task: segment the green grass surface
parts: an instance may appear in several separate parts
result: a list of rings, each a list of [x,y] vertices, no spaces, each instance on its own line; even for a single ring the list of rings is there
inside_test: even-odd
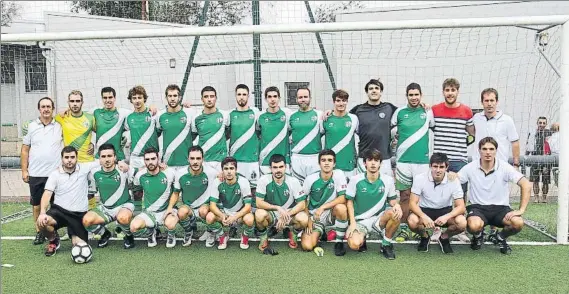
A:
[[[122,249],[121,242],[114,241],[105,249],[95,249],[93,259],[89,264],[77,265],[72,262],[70,256],[70,241],[64,241],[59,252],[53,257],[43,257],[43,246],[32,246],[29,241],[3,241],[2,245],[2,263],[14,264],[14,268],[2,268],[2,293],[219,293],[437,293],[569,293],[569,285],[565,280],[569,273],[569,248],[560,246],[514,246],[512,256],[501,255],[495,246],[485,246],[479,251],[473,252],[466,246],[455,246],[455,255],[443,255],[436,244],[428,253],[418,253],[413,245],[396,245],[397,260],[389,261],[378,254],[378,244],[369,244],[369,252],[361,253],[350,251],[343,257],[334,257],[332,245],[325,245],[325,257],[318,257],[312,253],[289,249],[283,242],[273,245],[281,253],[277,256],[264,256],[256,248],[256,242],[252,242],[250,250],[240,250],[237,242],[230,242],[227,250],[221,251],[214,248],[205,248],[202,241],[187,248],[179,246],[168,250],[162,242],[155,248],[146,248],[145,242],[137,242],[137,247],[128,251]]]

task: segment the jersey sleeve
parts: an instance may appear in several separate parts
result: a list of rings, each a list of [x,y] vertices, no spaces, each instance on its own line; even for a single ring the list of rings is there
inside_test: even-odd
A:
[[[474,125],[473,120],[473,113],[471,108],[465,105],[465,111],[467,120],[466,125],[468,126],[472,126]]]
[[[56,122],[61,123],[59,124],[63,124],[65,119],[65,118],[61,116],[58,114],[56,114],[54,118]]]
[[[336,193],[337,197],[344,196],[346,195],[347,183],[345,175],[342,170],[335,170],[334,173],[334,178]]]
[[[421,196],[422,192],[422,181],[420,180],[421,174],[420,174],[413,177],[413,181],[411,189],[411,193]]]
[[[461,184],[464,184],[468,182],[469,180],[469,176],[470,164],[467,164],[467,165],[460,169],[457,173],[458,179]]]
[[[196,120],[199,115],[196,114],[196,115],[192,117],[191,130],[192,133],[198,133],[198,130],[196,124]]]
[[[260,178],[257,184],[256,194],[256,198],[257,197],[261,199],[264,199],[266,195],[266,187],[268,183],[267,180],[267,178],[263,176],[263,177]]]
[[[211,185],[211,190],[209,200],[210,202],[219,203],[219,193],[220,185],[223,183],[217,179],[215,179],[212,186]]]
[[[397,120],[399,109],[397,109],[393,114],[391,118],[390,124],[392,128],[393,127],[397,126]]]
[[[289,188],[292,190],[290,192],[297,203],[303,201],[307,198],[304,192],[300,183],[296,178],[292,178],[291,182],[290,180],[290,184]]]
[[[124,122],[124,130],[126,131],[130,131],[130,128],[128,124],[128,117],[130,114],[126,116]]]
[[[181,190],[180,179],[183,174],[179,172],[178,172],[175,174],[173,186],[173,191],[176,192],[180,192]]]
[[[249,182],[249,181],[244,178],[240,178],[240,187],[243,198],[243,204],[252,204],[252,195],[251,188]]]
[[[353,114],[349,114],[352,120],[352,124],[355,124],[355,134],[357,134],[359,129],[359,120],[357,116]]]
[[[385,188],[385,195],[387,195],[387,201],[389,201],[397,199],[397,195],[396,191],[395,184],[392,178],[390,178],[384,182],[386,187]]]
[[[56,192],[55,191],[57,184],[57,179],[59,171],[57,170],[55,170],[49,175],[45,185],[44,189],[52,192]]]
[[[508,118],[507,136],[509,141],[512,142],[518,141],[519,139],[519,135],[517,131],[514,123],[512,119],[510,118]]]
[[[26,134],[23,138],[22,143],[24,145],[31,146],[31,135],[32,131],[31,127],[33,126],[33,123],[29,123],[28,126],[28,130]]]
[[[345,200],[354,200],[354,199],[356,195],[356,186],[358,181],[354,178],[356,177],[352,177],[349,182],[347,186],[345,198],[347,199]]]
[[[155,127],[158,132],[162,132],[163,131],[162,127],[160,123],[160,116],[165,112],[162,110],[157,113],[155,123]]]
[[[451,195],[454,200],[460,199],[463,198],[464,194],[462,187],[459,180],[457,179],[456,179],[450,183],[452,183],[452,193]]]
[[[435,124],[434,115],[432,109],[430,109],[426,111],[427,117],[429,123],[429,127],[432,128],[436,127],[435,126]]]
[[[505,167],[505,171],[504,176],[505,174],[505,178],[504,180],[512,183],[516,183],[516,184],[525,176],[518,171],[512,166],[505,162],[501,162],[500,164],[503,164]]]

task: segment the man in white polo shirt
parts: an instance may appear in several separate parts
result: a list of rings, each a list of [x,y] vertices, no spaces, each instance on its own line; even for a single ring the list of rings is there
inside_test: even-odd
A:
[[[477,146],[481,139],[487,137],[493,137],[501,148],[497,152],[497,158],[504,161],[508,162],[510,155],[513,157],[513,164],[516,168],[519,167],[520,146],[519,145],[519,135],[517,132],[512,118],[501,111],[497,110],[498,102],[498,91],[492,88],[487,88],[481,92],[481,102],[485,111],[475,114],[472,119],[475,129],[475,139],[474,146]],[[476,161],[481,158],[478,152],[474,152],[472,156],[472,161]]]
[[[60,245],[59,237],[54,233],[58,229],[64,227],[68,227],[68,233],[72,240],[73,245],[82,242],[86,243],[88,240],[88,234],[83,225],[82,220],[88,209],[88,176],[92,169],[100,165],[99,161],[83,163],[77,163],[78,157],[77,149],[72,146],[65,146],[61,152],[61,159],[62,163],[60,167],[51,172],[45,185],[45,190],[42,196],[41,201],[40,215],[37,220],[37,224],[43,234],[49,241],[45,253],[46,256],[53,256],[56,252]],[[55,195],[54,200],[49,210],[47,208],[54,193]],[[124,162],[120,162],[119,165],[122,170],[125,170]]]
[[[418,251],[427,253],[430,240],[430,237],[426,230],[438,227],[447,227],[447,230],[443,232],[437,240],[443,253],[453,253],[449,238],[465,231],[467,222],[465,216],[463,215],[466,210],[463,195],[463,191],[459,181],[457,179],[449,180],[447,174],[447,170],[449,166],[449,160],[446,154],[442,153],[434,153],[430,159],[430,171],[414,176],[411,191],[410,207],[411,213],[408,218],[408,222],[410,229],[421,237],[418,247]]]
[[[40,212],[40,203],[49,174],[61,165],[61,157],[52,155],[60,153],[63,147],[62,129],[60,124],[53,119],[54,103],[52,99],[48,97],[43,97],[38,102],[39,117],[31,122],[28,127],[28,133],[24,136],[21,151],[21,163],[22,177],[23,181],[29,184],[30,192],[30,203],[33,208],[33,220],[35,224]],[[42,244],[45,240],[36,223],[36,236],[33,242],[34,245]]]
[[[469,163],[457,173],[461,183],[470,183],[470,204],[467,208],[467,229],[473,236],[470,249],[477,250],[481,248],[483,241],[483,231],[485,226],[489,225],[504,228],[501,232],[492,234],[489,239],[500,247],[500,252],[504,254],[511,254],[511,249],[505,240],[510,236],[519,233],[525,224],[522,216],[526,209],[530,199],[532,186],[528,179],[506,162],[496,157],[497,150],[500,146],[493,137],[485,137],[480,140],[478,146],[481,159]],[[509,202],[509,182],[515,183],[521,187],[521,200],[518,210],[511,210]]]

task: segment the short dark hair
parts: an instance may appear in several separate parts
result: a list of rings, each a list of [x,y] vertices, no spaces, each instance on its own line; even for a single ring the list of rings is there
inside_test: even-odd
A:
[[[323,149],[325,150],[321,150],[318,155],[318,162],[320,162],[322,156],[330,155],[333,156],[334,160],[335,163],[336,161],[336,153],[331,149]]]
[[[109,143],[105,143],[100,146],[98,150],[99,154],[103,151],[106,150],[112,150],[114,155],[116,155],[116,151],[113,145]]]
[[[492,93],[495,94],[496,101],[498,101],[498,93],[496,89],[492,88],[485,88],[481,93],[481,102],[483,102],[484,98],[484,96]]]
[[[143,157],[147,154],[155,153],[158,158],[160,157],[159,152],[156,148],[152,147],[147,147],[149,148],[145,149]]]
[[[311,92],[309,88],[307,87],[302,86],[302,87],[297,88],[296,93],[297,97],[298,96],[298,92],[301,90],[307,90],[309,93],[309,97],[311,97]]]
[[[113,97],[116,97],[116,92],[114,88],[110,87],[103,87],[101,90],[101,95],[102,97],[103,93],[106,93],[111,92],[113,95]]]
[[[234,167],[237,168],[237,161],[234,157],[228,156],[222,160],[221,164],[222,170],[224,166],[230,163],[233,163]]]
[[[280,154],[274,154],[270,157],[269,162],[269,166],[272,166],[273,162],[274,163],[284,162],[286,165],[286,160],[284,156]]]
[[[482,147],[484,145],[487,143],[493,144],[495,148],[498,149],[498,144],[496,140],[492,137],[486,137],[482,139],[481,139],[478,145],[478,147],[479,151]]]
[[[406,91],[406,95],[408,95],[410,90],[419,90],[419,93],[422,94],[421,86],[417,83],[413,82],[414,83],[411,83],[407,86]]]
[[[203,97],[204,92],[213,91],[217,98],[217,93],[215,88],[211,86],[204,86],[206,87],[202,88],[201,93],[201,97]]]
[[[446,87],[453,87],[457,89],[458,91],[460,88],[460,84],[458,80],[454,78],[448,78],[446,79],[445,79],[442,85],[442,87],[443,91]]]
[[[367,94],[369,85],[375,85],[379,86],[381,92],[382,90],[382,93],[384,89],[384,85],[377,79],[370,79],[366,84],[364,89]]]
[[[165,92],[165,96],[169,95],[168,94],[168,90],[169,91],[175,90],[178,91],[178,95],[181,96],[181,91],[180,87],[176,84],[170,84],[166,87]]]
[[[539,118],[538,116],[538,121],[541,120],[545,120],[547,123],[547,118],[544,116],[540,116]]]
[[[266,100],[268,93],[269,92],[277,92],[277,94],[280,98],[280,89],[279,91],[278,87],[274,86],[270,86],[266,88],[264,94]]]
[[[52,100],[51,98],[46,96],[47,97],[43,97],[39,100],[37,106],[38,104],[38,111],[40,108],[41,101],[45,100],[49,100],[51,102],[52,108],[53,109],[55,109],[53,98]]]
[[[196,151],[201,153],[203,159],[204,154],[203,150],[200,145],[195,145],[191,147],[190,148],[188,154],[191,152],[196,152]]]
[[[128,100],[131,101],[133,95],[142,95],[144,99],[144,102],[146,102],[148,98],[148,96],[144,87],[140,85],[137,85],[129,90],[128,96]]]
[[[75,153],[76,157],[78,154],[77,149],[74,147],[70,145],[68,146],[66,146],[62,149],[61,154],[62,158],[63,157],[64,153]]]
[[[379,150],[375,149],[369,149],[365,150],[363,155],[364,161],[365,162],[372,159],[375,160],[382,161],[381,157],[381,153]]]
[[[238,89],[243,89],[247,91],[248,95],[250,92],[249,87],[247,85],[243,84],[238,84],[235,89],[235,93]]]
[[[338,89],[332,93],[332,98],[334,103],[337,97],[343,100],[347,100],[349,99],[349,95],[348,92],[342,89]]]
[[[449,164],[449,160],[447,155],[443,153],[435,152],[437,153],[433,153],[430,159],[430,165],[432,165],[436,163],[444,163],[447,167]]]

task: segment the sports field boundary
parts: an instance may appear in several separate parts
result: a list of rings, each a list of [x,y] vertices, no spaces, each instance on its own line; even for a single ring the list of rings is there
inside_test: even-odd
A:
[[[521,246],[542,246],[561,245],[554,242],[542,242],[520,241],[508,241],[508,244],[512,245]],[[0,239],[9,241],[34,240],[35,236],[2,236]],[[456,245],[470,245],[470,242],[455,241],[451,241],[451,244]],[[419,241],[405,241],[403,242],[395,242],[392,244],[418,244]],[[288,242],[288,239],[269,239],[269,241],[274,242]],[[368,243],[381,243],[381,240],[371,240],[369,239],[365,241]],[[240,242],[240,238],[230,238],[229,241],[234,242]],[[109,240],[116,241],[121,241],[124,239],[120,238],[113,237]],[[250,241],[254,242],[259,241],[259,238],[249,238],[249,242]],[[135,238],[135,240],[140,241],[146,241],[148,238]],[[196,239],[192,239],[192,243],[197,242],[201,243],[205,241],[200,241]],[[486,245],[495,245],[491,242],[485,242]],[[183,238],[176,238],[177,241],[183,241]],[[328,243],[336,243],[336,241],[328,241]],[[435,244],[437,243],[431,240],[431,244]]]

